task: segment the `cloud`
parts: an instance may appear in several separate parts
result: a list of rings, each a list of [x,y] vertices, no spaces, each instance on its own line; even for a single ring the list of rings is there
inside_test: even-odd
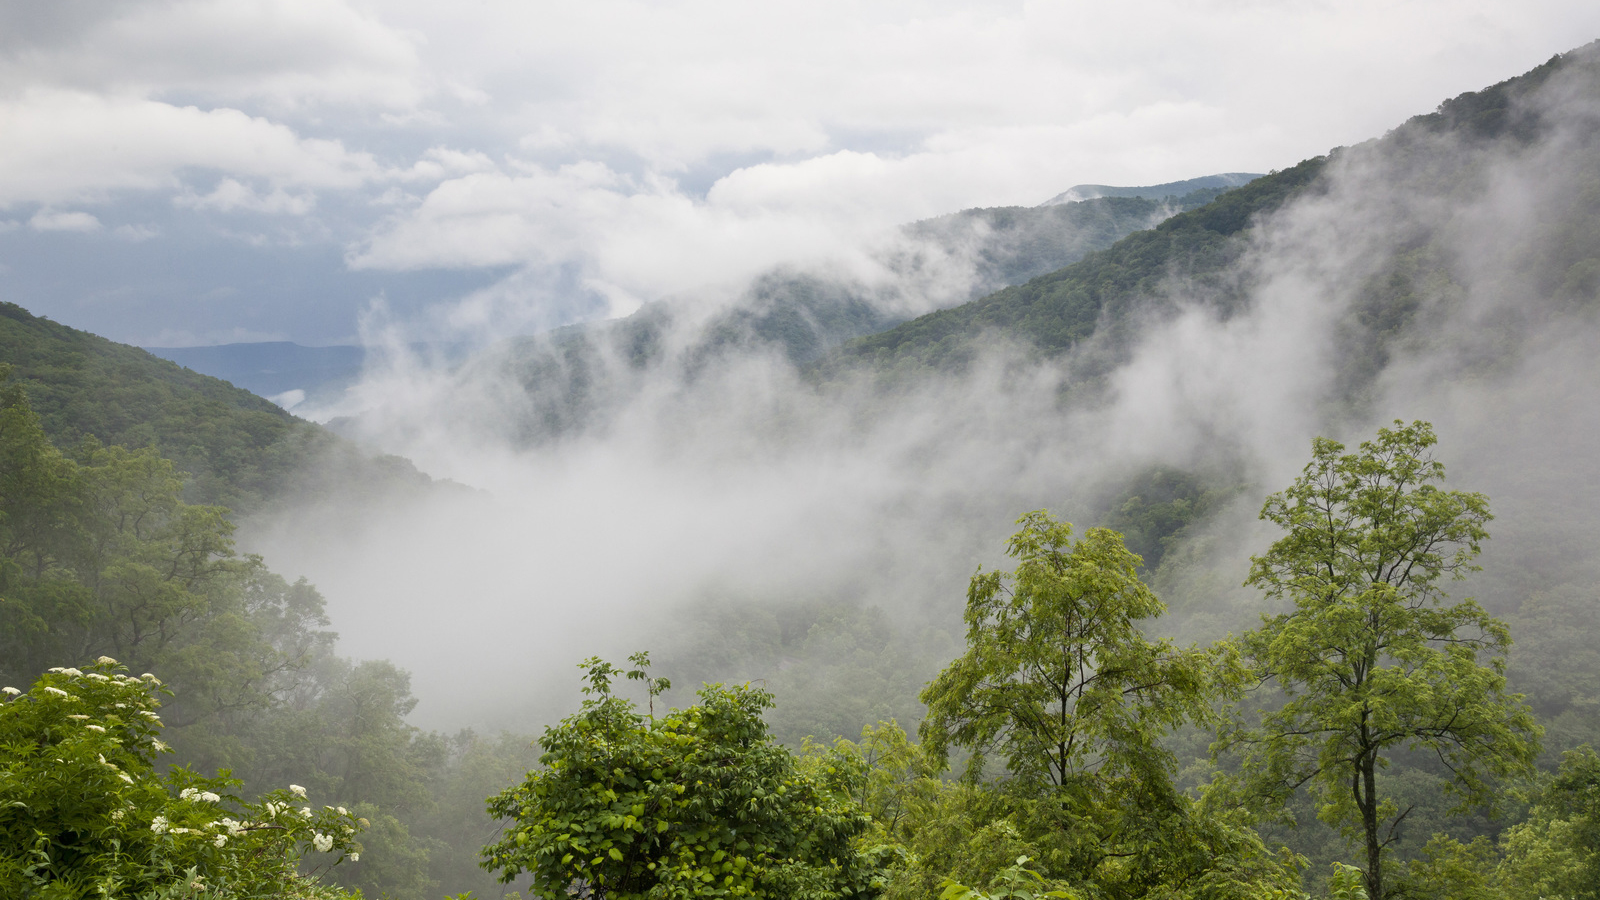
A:
[[[174,199],[175,205],[191,209],[227,212],[244,211],[272,214],[304,215],[315,206],[315,197],[308,193],[291,195],[278,186],[266,195],[232,178],[224,178],[212,192],[206,195],[184,194]]]
[[[14,137],[0,145],[0,208],[21,203],[94,202],[124,191],[178,190],[185,169],[221,170],[237,177],[259,178],[278,187],[352,188],[381,176],[382,170],[369,153],[347,150],[341,141],[299,137],[289,127],[231,109],[202,110],[192,106],[181,107],[155,101],[121,99],[77,92],[34,91],[0,104],[0,131]]]
[[[1377,147],[1356,148],[1330,161],[1326,192],[1310,192],[1252,229],[1228,273],[1196,283],[1170,278],[1130,347],[1090,343],[1077,358],[1050,359],[996,342],[964,374],[908,373],[888,395],[846,379],[821,387],[772,355],[731,353],[707,363],[680,352],[701,334],[663,327],[656,355],[640,362],[625,345],[568,355],[575,337],[541,357],[489,353],[448,372],[396,353],[361,385],[360,435],[436,474],[483,488],[365,511],[311,507],[253,524],[247,543],[278,567],[311,576],[325,591],[349,651],[389,655],[415,671],[424,719],[452,726],[515,709],[543,679],[566,676],[576,658],[656,646],[656,625],[705,596],[765,602],[825,597],[879,604],[898,622],[957,632],[964,583],[978,564],[993,566],[1014,517],[1045,505],[1080,523],[1143,466],[1222,469],[1249,486],[1199,545],[1171,592],[1218,632],[1257,621],[1261,597],[1235,588],[1268,538],[1253,515],[1262,496],[1292,480],[1317,434],[1360,441],[1389,418],[1437,418],[1454,487],[1493,486],[1510,542],[1570,530],[1561,546],[1578,548],[1556,578],[1600,567],[1592,539],[1600,468],[1590,450],[1600,435],[1593,395],[1600,339],[1592,280],[1569,299],[1539,286],[1529,250],[1578,246],[1559,238],[1593,209],[1560,206],[1593,176],[1595,153],[1575,154],[1565,131],[1538,150],[1483,151],[1455,171],[1463,149],[1441,140],[1421,157],[1442,167],[1420,175]],[[617,204],[662,188],[600,169],[486,177],[459,208],[473,210],[510,191],[547,203],[595,194]],[[1415,285],[1415,319],[1366,331],[1364,294],[1426,245],[1433,266]],[[576,382],[586,391],[559,398],[599,413],[554,441],[529,441],[540,396]],[[733,219],[769,208],[781,178],[746,209],[711,193],[703,207]],[[873,158],[840,157],[840,170],[882,174]],[[1104,377],[1085,384],[1075,366],[1093,360]],[[1240,294],[1224,308],[1213,302],[1219,281]],[[1551,497],[1560,500],[1560,520],[1540,525]],[[1350,369],[1372,367],[1370,383],[1352,382]],[[1437,184],[1470,170],[1448,195]],[[1582,120],[1586,97],[1563,108]],[[1565,208],[1574,221],[1541,215]]]
[[[37,231],[61,231],[91,233],[101,230],[103,226],[97,217],[91,214],[79,211],[56,211],[42,208],[29,219],[29,226]]]
[[[420,38],[390,28],[370,14],[338,0],[264,0],[255,3],[224,0],[155,0],[112,4],[61,0],[29,10],[12,6],[0,21],[0,43],[0,84],[15,89],[20,85],[142,97],[177,92],[231,106],[252,100],[280,109],[293,109],[308,103],[352,103],[390,108],[413,107],[423,95],[416,45]]]

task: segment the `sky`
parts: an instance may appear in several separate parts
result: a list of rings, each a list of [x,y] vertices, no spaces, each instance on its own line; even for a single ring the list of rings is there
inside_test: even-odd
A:
[[[640,304],[709,284],[735,283],[779,262],[836,258],[891,226],[972,206],[1035,205],[1077,183],[1152,184],[1219,172],[1268,171],[1381,133],[1447,97],[1492,84],[1600,36],[1600,5],[1572,0],[1351,0],[1136,0],[1116,3],[778,2],[347,2],[336,0],[5,1],[0,18],[0,297],[72,326],[148,347],[286,339],[309,345],[353,343],[378,330],[424,340],[477,340],[632,312]]]

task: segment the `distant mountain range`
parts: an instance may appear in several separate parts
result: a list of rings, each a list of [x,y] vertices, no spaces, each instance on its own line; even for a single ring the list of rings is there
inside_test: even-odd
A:
[[[1175,213],[1205,205],[1225,190],[1248,182],[1254,175],[1229,173],[1146,187],[1077,186],[1038,207],[1004,207],[971,209],[907,225],[900,230],[909,243],[894,248],[888,267],[909,271],[930,265],[929,254],[953,258],[967,286],[951,295],[950,302],[963,302],[1064,266]],[[810,361],[845,340],[889,328],[907,317],[886,312],[882,297],[865,297],[860,286],[781,267],[755,280],[712,331],[712,343],[777,343],[794,362]],[[287,409],[331,403],[360,378],[368,352],[352,345],[309,347],[290,342],[256,342],[192,347],[144,347],[150,353],[270,399]],[[625,330],[651,332],[664,322],[676,300],[646,307]],[[611,327],[609,322],[558,331],[558,343]],[[446,348],[448,358],[463,348]]]
[[[197,372],[222,379],[290,409],[311,394],[342,390],[360,377],[366,354],[362,347],[345,345],[309,347],[290,342],[257,342],[191,347],[145,347],[148,352]]]
[[[1182,197],[1201,190],[1239,187],[1261,177],[1261,173],[1225,173],[1192,179],[1149,186],[1126,187],[1092,184],[1077,185],[1039,205],[1045,207],[1107,197],[1138,197],[1154,200],[1160,200],[1171,197]]]

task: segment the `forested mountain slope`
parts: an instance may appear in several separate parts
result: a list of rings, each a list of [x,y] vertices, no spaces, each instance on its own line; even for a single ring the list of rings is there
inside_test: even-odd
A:
[[[877,247],[867,249],[865,269],[826,262],[777,267],[724,295],[711,288],[650,303],[630,316],[502,342],[483,351],[452,373],[454,403],[470,408],[478,402],[475,386],[488,382],[517,387],[511,393],[497,388],[492,403],[512,402],[517,408],[509,415],[500,416],[500,437],[524,447],[604,427],[647,389],[690,385],[707,370],[735,359],[769,358],[794,367],[811,363],[850,339],[884,330],[924,310],[957,304],[1058,268],[1182,210],[1205,206],[1228,188],[1206,187],[1178,196],[1115,196],[1043,206],[971,209],[906,225]],[[360,411],[355,420],[337,420],[334,427],[355,434],[382,427],[382,412]]]
[[[297,491],[312,490],[308,477],[327,484],[326,467],[333,466],[343,474],[335,479],[367,482],[369,487],[425,484],[429,480],[404,461],[390,456],[373,459],[319,426],[293,416],[270,401],[221,380],[195,372],[144,351],[35,316],[14,303],[0,303],[0,362],[13,366],[13,382],[22,387],[51,441],[68,448],[89,437],[111,446],[153,447],[187,476],[184,496],[192,502],[223,505],[243,514]]]
[[[1381,139],[1319,157],[1260,178],[1200,208],[1184,212],[1067,267],[961,306],[933,312],[888,330],[853,341],[819,366],[826,371],[868,364],[881,370],[958,369],[969,363],[984,337],[1004,336],[1051,356],[1075,349],[1093,335],[1115,348],[1137,337],[1139,316],[1170,311],[1180,303],[1203,303],[1226,317],[1234,312],[1251,287],[1229,273],[1251,247],[1254,226],[1293,199],[1326,191],[1330,158],[1349,153],[1357,164],[1381,160],[1388,183],[1371,183],[1372,191],[1425,191],[1444,199],[1481,189],[1473,180],[1486,164],[1490,144],[1529,146],[1551,130],[1549,109],[1524,102],[1557,72],[1594,69],[1596,53],[1592,44],[1494,86],[1446,101],[1433,113],[1415,117]],[[1377,363],[1360,344],[1377,341],[1405,319],[1415,298],[1411,285],[1443,271],[1436,265],[1419,272],[1417,263],[1428,256],[1429,229],[1424,227],[1395,250],[1394,268],[1374,276],[1350,336],[1354,368]],[[1539,247],[1560,257],[1537,260],[1555,289],[1573,277],[1583,279],[1590,256],[1585,242],[1557,239]],[[1104,369],[1112,360],[1102,360],[1083,374]],[[1458,145],[1441,146],[1446,137]]]

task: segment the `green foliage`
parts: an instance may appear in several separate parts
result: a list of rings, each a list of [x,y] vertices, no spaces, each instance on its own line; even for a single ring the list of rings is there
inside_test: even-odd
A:
[[[321,596],[304,580],[291,585],[267,570],[259,559],[235,554],[225,509],[185,504],[178,472],[150,448],[133,451],[87,439],[68,455],[53,447],[17,383],[0,379],[0,678],[25,683],[52,665],[102,655],[122,659],[138,669],[163,672],[176,697],[166,708],[187,764],[238,771],[256,790],[294,779],[355,808],[372,822],[367,860],[339,869],[337,880],[400,900],[428,898],[428,844],[413,842],[400,816],[415,816],[431,804],[426,781],[444,754],[442,740],[421,734],[403,720],[414,705],[407,676],[386,662],[351,664],[334,656]]]
[[[1112,501],[1105,522],[1106,526],[1121,533],[1129,549],[1140,556],[1145,571],[1155,571],[1169,549],[1188,537],[1190,526],[1204,520],[1207,514],[1236,491],[1220,488],[1211,480],[1192,472],[1158,466],[1138,473]]]
[[[972,752],[965,784],[935,785],[927,779],[900,794],[910,800],[906,826],[909,864],[890,889],[891,898],[927,896],[942,879],[992,892],[1021,889],[1012,859],[1029,856],[1054,889],[1107,898],[1296,896],[1298,858],[1270,853],[1235,812],[1184,797],[1171,784],[1177,761],[1160,741],[1180,724],[1210,722],[1213,700],[1231,691],[1240,671],[1231,650],[1211,653],[1146,638],[1137,625],[1165,610],[1137,575],[1139,561],[1109,529],[1091,529],[1074,541],[1071,527],[1039,511],[1023,517],[1007,551],[1019,562],[1013,573],[981,572],[972,578],[967,603],[968,649],[924,691],[929,713],[922,727],[925,755],[942,763],[953,746]],[[987,753],[1003,753],[1009,777],[991,785],[980,781]]]
[[[0,676],[24,681],[60,661],[111,654],[138,668],[164,671],[183,698],[174,712],[187,723],[261,707],[268,701],[261,688],[280,674],[306,664],[312,652],[332,638],[318,630],[324,623],[320,598],[305,585],[289,586],[268,572],[257,557],[238,558],[231,539],[233,527],[220,507],[192,506],[181,500],[182,483],[171,463],[148,449],[133,451],[86,440],[70,458],[50,444],[17,385],[0,382],[0,548]]]
[[[1164,783],[1174,766],[1170,754],[1157,743],[1164,732],[1186,722],[1207,720],[1219,670],[1207,653],[1147,639],[1135,623],[1164,612],[1164,606],[1137,577],[1139,558],[1128,551],[1118,533],[1094,527],[1074,542],[1071,527],[1040,511],[1023,516],[1007,550],[1019,563],[1014,573],[980,572],[971,581],[964,617],[968,625],[967,652],[943,671],[921,696],[930,711],[920,731],[929,751],[942,758],[951,746],[971,750],[971,774],[978,775],[989,751],[1003,752],[1010,775],[1021,781],[1063,788],[1123,777]]]
[[[1275,679],[1287,697],[1281,708],[1265,713],[1258,726],[1226,729],[1223,744],[1242,750],[1242,782],[1248,795],[1281,805],[1294,789],[1309,782],[1318,801],[1318,816],[1364,842],[1368,893],[1374,898],[1387,898],[1382,861],[1407,813],[1383,792],[1378,775],[1399,748],[1425,751],[1441,761],[1451,775],[1443,786],[1461,799],[1459,809],[1493,802],[1495,779],[1530,772],[1541,732],[1519,697],[1505,693],[1504,653],[1510,641],[1506,627],[1469,600],[1447,605],[1439,580],[1471,571],[1490,516],[1485,498],[1477,494],[1439,490],[1445,469],[1428,452],[1436,439],[1427,423],[1397,424],[1348,455],[1338,442],[1317,438],[1312,461],[1289,489],[1268,499],[1261,515],[1289,532],[1255,560],[1249,581],[1275,600],[1291,602],[1292,611],[1269,617],[1242,642],[1262,679]]]
[[[986,893],[949,880],[945,881],[939,896],[941,900],[1035,900],[1040,897],[1061,898],[1065,900],[1079,900],[1080,895],[1064,886],[1052,890],[1043,875],[1025,867],[1030,859],[1026,856],[1019,856],[1013,865],[1001,871],[996,877],[997,885],[992,892]]]
[[[0,894],[16,898],[158,897],[200,893],[213,898],[342,897],[347,895],[299,874],[302,859],[334,864],[359,858],[358,828],[365,823],[344,809],[301,805],[305,790],[293,784],[246,803],[231,793],[239,782],[225,777],[205,778],[180,767],[158,776],[155,759],[171,750],[156,736],[162,725],[155,695],[161,684],[151,675],[135,678],[108,656],[82,670],[60,667],[40,677],[27,694],[6,686],[0,706]]]
[[[760,713],[772,703],[769,693],[752,688],[706,687],[699,692],[700,704],[655,718],[641,715],[633,704],[611,694],[611,681],[623,671],[596,658],[584,662],[588,683],[583,711],[548,729],[540,741],[543,768],[530,773],[523,783],[489,799],[490,813],[512,821],[502,840],[484,849],[485,867],[501,870],[505,882],[527,872],[540,896],[564,896],[569,889],[592,890],[618,900],[647,897],[862,897],[874,894],[872,868],[851,843],[868,825],[841,794],[800,772],[792,755],[769,739]],[[640,656],[633,671],[646,679]]]
[[[57,447],[71,449],[91,438],[100,443],[152,451],[184,478],[184,500],[224,506],[241,513],[253,512],[292,496],[318,497],[331,489],[346,499],[375,490],[414,490],[432,483],[405,460],[390,456],[373,458],[318,425],[296,418],[266,399],[132,347],[34,316],[15,304],[0,302],[0,355],[18,387],[26,390],[45,434]]]
[[[1495,875],[1495,886],[1501,896],[1514,900],[1536,900],[1547,897],[1600,898],[1600,755],[1588,746],[1565,753],[1559,772],[1539,791],[1527,820],[1508,829],[1502,838],[1503,858]]]

